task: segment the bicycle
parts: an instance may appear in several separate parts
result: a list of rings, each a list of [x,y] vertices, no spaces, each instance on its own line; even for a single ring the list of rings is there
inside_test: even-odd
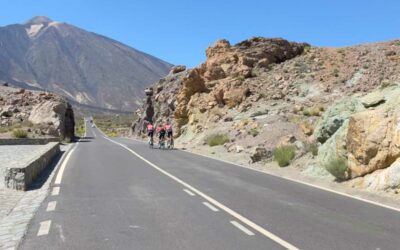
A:
[[[153,149],[154,145],[154,142],[152,137],[151,136],[148,142],[149,146],[149,148]]]
[[[163,140],[159,140],[159,149],[165,150],[165,138],[161,139]]]
[[[167,144],[167,148],[172,150],[174,147],[174,141],[172,137],[168,139]]]

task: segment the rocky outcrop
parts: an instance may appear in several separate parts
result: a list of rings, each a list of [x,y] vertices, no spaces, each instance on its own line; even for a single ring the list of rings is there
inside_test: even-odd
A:
[[[352,97],[347,98],[343,99],[331,106],[324,114],[322,118],[319,122],[315,130],[315,138],[321,143],[325,143],[331,136],[335,134],[338,129],[342,126],[344,122],[348,120],[352,114],[365,110],[359,99]]]
[[[377,191],[386,191],[391,190],[400,189],[400,159],[397,159],[392,165],[384,169],[376,171],[370,174],[369,174],[362,178],[358,178],[351,182],[353,186],[357,186],[368,190]]]
[[[337,167],[337,171],[345,171],[345,177],[359,180],[368,177],[368,183],[387,181],[397,168],[393,166],[399,157],[399,120],[400,87],[397,86],[400,81],[400,64],[394,55],[400,54],[400,47],[398,41],[342,48],[316,48],[303,43],[293,43],[280,39],[252,38],[232,46],[226,39],[218,41],[206,50],[207,61],[195,68],[188,70],[180,66],[173,69],[170,74],[153,85],[154,94],[139,111],[140,119],[134,124],[139,124],[143,119],[160,122],[166,119],[173,121],[178,143],[186,147],[201,148],[205,150],[207,136],[213,134],[222,134],[230,140],[220,149],[226,151],[229,157],[241,157],[231,154],[239,154],[250,163],[268,165],[277,146],[289,144],[296,147],[296,155],[293,166],[303,168],[308,164],[322,168],[328,166]],[[151,116],[146,110],[152,106],[155,113]],[[293,135],[296,139],[293,143],[287,135]]]
[[[143,105],[136,112],[138,118],[132,122],[131,133],[135,135],[140,135],[145,132],[145,128],[149,121],[155,124],[164,122],[167,120],[173,121],[177,103],[177,93],[182,84],[182,79],[186,76],[188,72],[184,66],[175,66],[166,77],[161,79],[151,87],[146,89],[145,92],[146,98],[142,101]],[[173,122],[176,131],[177,130],[176,123]]]
[[[30,91],[22,89],[0,86],[0,105],[1,127],[9,127],[18,125],[24,127],[36,137],[49,136],[59,137],[63,140],[69,141],[74,138],[74,130],[75,126],[74,119],[74,113],[70,104],[63,98],[55,94],[36,91]]]
[[[269,65],[281,63],[303,53],[304,48],[309,45],[302,43],[292,43],[282,39],[271,39],[255,37],[232,46],[227,40],[220,40],[206,50],[207,61],[198,67],[188,70],[182,66],[177,66],[172,69],[169,75],[158,82],[153,87],[156,91],[155,96],[144,101],[144,105],[139,111],[139,119],[132,124],[133,131],[143,131],[143,121],[167,119],[174,119],[175,134],[179,135],[188,130],[200,132],[208,123],[213,123],[221,118],[220,112],[225,113],[224,109],[233,109],[244,103],[244,101],[256,93],[258,89],[256,85],[245,84],[244,81],[256,76],[252,75],[253,69],[261,69],[268,70]],[[153,117],[143,113],[153,106],[155,110]],[[207,119],[200,125],[196,122],[203,118]]]
[[[176,120],[178,129],[185,125],[191,120],[197,119],[189,116],[196,116],[196,112],[205,113],[210,111],[215,107],[220,109],[225,108],[231,109],[240,105],[243,101],[254,93],[257,89],[252,89],[247,85],[242,82],[247,78],[251,78],[253,69],[267,67],[269,65],[283,62],[301,54],[308,44],[292,43],[282,39],[271,39],[256,37],[231,46],[227,40],[220,40],[206,50],[207,59],[205,63],[190,71],[187,77],[182,80],[182,86],[179,90],[177,97],[177,106],[174,116]]]
[[[349,178],[355,178],[365,176],[365,180],[360,178],[356,181],[370,184],[359,184],[368,187],[373,186],[377,189],[384,189],[384,180],[389,180],[388,173],[394,173],[397,168],[392,165],[400,158],[400,109],[398,105],[400,98],[400,86],[392,86],[392,87],[375,91],[364,96],[352,98],[351,105],[346,101],[332,107],[331,110],[335,110],[337,114],[345,118],[343,123],[332,135],[325,133],[327,140],[320,146],[318,158],[321,165],[327,165],[332,159],[345,159],[348,168]],[[333,112],[328,111],[320,124],[328,124],[331,119],[327,119]],[[320,126],[316,136],[324,135],[323,130],[324,126]],[[395,170],[387,170],[390,168]]]
[[[348,166],[351,171],[352,177],[362,176],[378,169],[387,168],[400,157],[400,109],[394,109],[385,106],[375,110],[370,110],[355,114],[350,119],[347,135],[348,164]]]

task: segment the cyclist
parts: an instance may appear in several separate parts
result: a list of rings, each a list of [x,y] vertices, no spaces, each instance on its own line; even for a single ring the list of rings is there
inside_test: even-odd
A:
[[[153,145],[153,144],[154,128],[152,123],[150,122],[149,122],[146,127],[147,132],[149,139],[149,144],[152,145]]]
[[[169,141],[169,145],[167,146],[171,147],[173,144],[173,131],[172,126],[169,121],[168,119],[166,123],[164,126],[165,129],[167,133],[167,137]]]
[[[162,127],[162,124],[159,124],[156,130],[157,133],[159,137],[159,145],[161,148],[161,142],[163,142],[165,138],[166,131],[163,125]]]

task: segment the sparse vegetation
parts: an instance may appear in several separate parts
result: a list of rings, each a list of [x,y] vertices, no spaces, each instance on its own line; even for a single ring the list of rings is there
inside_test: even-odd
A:
[[[304,111],[303,109],[303,115],[306,116],[311,116],[310,110],[309,109],[305,109]]]
[[[274,68],[276,64],[274,63],[272,63],[267,66],[268,71],[270,71]]]
[[[325,110],[326,109],[322,106],[315,106],[313,107],[304,109],[303,111],[303,115],[306,116],[320,116],[322,111],[323,113]]]
[[[295,147],[291,145],[287,145],[289,146],[282,146],[275,149],[274,154],[274,160],[277,161],[279,166],[282,167],[288,166],[295,156]]]
[[[9,131],[10,130],[6,127],[0,127],[0,133],[5,133]]]
[[[265,111],[257,111],[251,114],[250,117],[255,117],[265,115],[269,113],[269,111],[267,110],[263,110]]]
[[[318,154],[318,144],[315,142],[311,142],[313,143],[305,143],[305,147],[307,152],[311,152],[313,156],[317,156]]]
[[[311,50],[311,46],[305,46],[303,52],[306,53],[310,52]]]
[[[338,77],[339,77],[339,70],[336,68],[335,68],[332,73],[333,76]]]
[[[383,89],[388,87],[392,84],[391,83],[388,79],[385,79],[381,81],[381,86],[380,84],[381,89]]]
[[[229,137],[225,134],[213,134],[208,137],[206,141],[209,146],[211,147],[215,146],[222,145],[229,141]]]
[[[251,136],[255,137],[259,134],[259,130],[258,132],[257,128],[251,128],[251,129],[247,131],[249,135],[253,135]]]
[[[325,167],[327,171],[331,173],[337,180],[342,181],[347,179],[348,177],[348,169],[346,159],[340,158],[335,158],[337,159],[333,159],[328,162]]]
[[[13,130],[13,136],[16,138],[27,138],[28,135],[26,131],[22,129],[17,128]]]
[[[131,121],[136,119],[131,115],[100,115],[94,117],[94,121],[96,125],[101,130],[108,136],[113,137],[122,136],[119,132],[128,131],[131,125]]]
[[[75,135],[79,137],[83,137],[84,133],[85,133],[84,122],[83,118],[78,118],[77,120],[76,118],[75,129]]]

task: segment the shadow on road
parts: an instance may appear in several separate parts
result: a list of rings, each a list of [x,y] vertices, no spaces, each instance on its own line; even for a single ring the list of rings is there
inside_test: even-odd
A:
[[[93,137],[77,137],[76,142],[79,142],[77,141],[82,142],[90,142],[94,139],[96,138]]]

